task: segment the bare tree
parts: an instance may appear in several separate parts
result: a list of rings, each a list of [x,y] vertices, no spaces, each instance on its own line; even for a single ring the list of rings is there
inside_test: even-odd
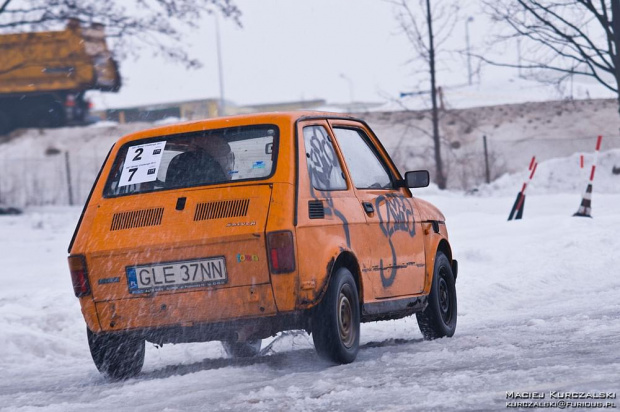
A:
[[[115,53],[122,56],[137,55],[137,51],[147,47],[155,53],[190,66],[198,66],[199,62],[187,53],[183,43],[183,36],[188,28],[195,28],[205,23],[204,16],[217,12],[240,24],[241,12],[232,0],[53,0],[0,0],[0,32],[15,32],[53,29],[63,27],[69,19],[75,19],[86,24],[98,23],[105,25],[107,36],[112,39]]]
[[[439,127],[437,75],[437,49],[447,40],[458,18],[458,7],[456,2],[448,1],[434,0],[432,10],[430,0],[419,0],[413,6],[409,0],[393,0],[389,2],[395,5],[395,15],[398,23],[413,49],[414,55],[410,62],[414,64],[422,60],[427,64],[430,85],[432,128],[432,136],[434,144],[434,153],[436,170],[435,181],[440,189],[445,189],[447,185],[447,178],[442,160]]]
[[[507,23],[507,31],[498,36],[500,41],[509,41],[513,39],[521,39],[521,45],[526,48],[526,52],[517,64],[511,64],[478,56],[483,60],[492,64],[525,69],[534,74],[547,73],[552,72],[556,74],[551,81],[560,85],[575,76],[587,76],[593,78],[604,87],[616,93],[620,105],[620,62],[618,52],[620,44],[620,0],[518,0],[496,1],[486,0],[485,5],[494,19],[501,23]]]

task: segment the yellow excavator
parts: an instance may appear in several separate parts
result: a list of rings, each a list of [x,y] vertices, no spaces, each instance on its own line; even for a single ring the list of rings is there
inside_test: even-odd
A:
[[[119,90],[121,82],[118,66],[106,44],[104,25],[94,24],[84,28],[78,20],[70,20],[63,31],[34,32],[0,35],[0,135],[5,134],[18,127],[58,127],[75,124],[86,124],[89,119],[89,103],[85,97],[85,92],[89,90],[98,90],[114,92]]]

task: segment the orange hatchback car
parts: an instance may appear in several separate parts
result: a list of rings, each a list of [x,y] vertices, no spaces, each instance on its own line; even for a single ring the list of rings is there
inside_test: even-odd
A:
[[[352,362],[358,353],[361,322],[396,319],[416,313],[420,329],[427,340],[455,334],[457,305],[455,285],[457,263],[452,254],[443,214],[429,203],[412,196],[410,189],[429,185],[428,171],[407,172],[403,178],[373,132],[363,120],[327,113],[297,112],[261,114],[213,119],[151,129],[126,136],[114,144],[92,190],[69,247],[69,264],[75,295],[80,299],[91,355],[99,371],[116,380],[139,374],[145,357],[145,341],[161,344],[220,340],[230,356],[254,356],[260,353],[261,340],[284,330],[302,329],[310,332],[319,355],[338,364]]]

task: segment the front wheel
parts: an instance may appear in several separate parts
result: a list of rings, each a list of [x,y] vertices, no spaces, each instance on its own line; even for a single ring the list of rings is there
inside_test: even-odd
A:
[[[358,293],[355,281],[350,271],[345,268],[339,268],[333,277],[326,294],[314,313],[312,317],[312,334],[315,347],[319,355],[323,358],[333,362],[342,364],[349,363],[355,360],[359,349],[360,327],[360,307]]]
[[[87,329],[87,334],[90,351],[94,362],[99,372],[115,380],[127,379],[139,374],[143,366],[145,355],[145,340],[134,336],[122,334],[96,334]]]
[[[452,337],[455,332],[457,320],[457,299],[456,295],[455,280],[449,260],[443,252],[437,252],[430,295],[428,305],[424,311],[416,314],[419,327],[423,335],[426,340],[432,340],[444,337]]]

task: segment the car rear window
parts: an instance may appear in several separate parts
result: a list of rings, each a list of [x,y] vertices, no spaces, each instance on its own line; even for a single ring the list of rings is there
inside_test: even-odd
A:
[[[130,142],[122,146],[115,159],[104,190],[104,196],[109,197],[216,184],[232,181],[260,180],[270,177],[273,173],[277,149],[278,127],[273,125],[260,125],[201,131],[201,132],[144,139]]]

